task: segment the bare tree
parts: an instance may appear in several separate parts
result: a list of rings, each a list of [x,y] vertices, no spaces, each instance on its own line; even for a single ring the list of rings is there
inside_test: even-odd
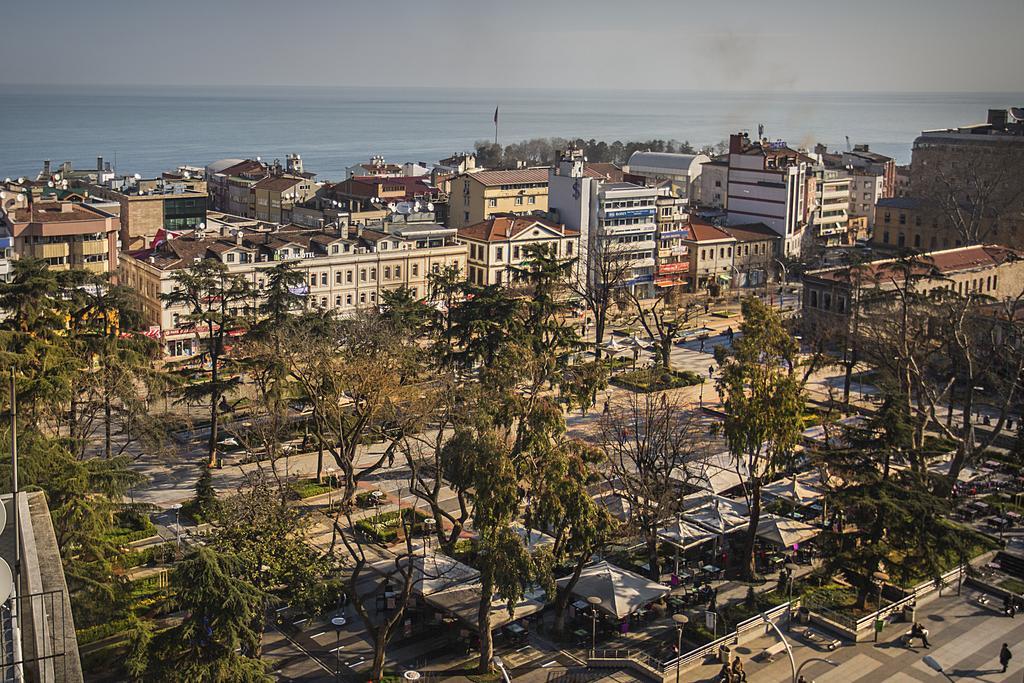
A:
[[[681,508],[682,491],[687,483],[695,480],[707,455],[708,445],[706,434],[698,415],[667,394],[630,394],[624,403],[616,406],[602,417],[595,440],[604,453],[607,464],[606,476],[612,489],[630,505],[630,525],[639,532],[647,548],[651,577],[657,579],[660,575],[657,533],[662,524]]]
[[[692,317],[699,313],[701,306],[695,302],[687,303],[681,310],[671,306],[671,290],[660,294],[650,302],[642,300],[632,291],[627,295],[632,303],[635,314],[635,319],[655,342],[659,364],[666,370],[671,370],[671,352],[675,341],[679,333],[685,330]]]
[[[936,213],[935,218],[944,222],[965,246],[999,241],[1000,228],[1007,234],[1007,224],[1022,225],[1022,200],[1024,196],[1024,186],[1017,171],[1018,166],[1007,163],[1004,157],[980,150],[964,158],[952,173],[941,161],[926,168],[930,171],[920,182],[922,195],[927,207]]]
[[[609,311],[621,293],[632,272],[633,264],[624,245],[617,244],[608,239],[597,238],[593,245],[581,245],[579,259],[570,284],[573,294],[583,301],[587,310],[593,315],[595,331],[595,358],[601,358],[603,340],[608,322]]]

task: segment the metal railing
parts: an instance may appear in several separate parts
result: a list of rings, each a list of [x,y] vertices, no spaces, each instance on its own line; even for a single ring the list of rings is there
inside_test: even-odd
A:
[[[666,665],[659,661],[648,653],[641,650],[619,649],[597,649],[592,651],[592,653],[589,659],[594,660],[618,660],[635,662],[647,667],[658,673],[663,673]]]

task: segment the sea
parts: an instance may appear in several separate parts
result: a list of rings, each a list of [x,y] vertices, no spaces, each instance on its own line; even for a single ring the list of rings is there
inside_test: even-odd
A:
[[[280,159],[293,152],[302,156],[306,170],[316,172],[320,180],[341,179],[346,167],[378,154],[393,162],[434,162],[456,152],[471,150],[475,141],[495,139],[494,112],[498,110],[498,140],[502,145],[538,136],[608,140],[676,139],[698,146],[716,144],[740,129],[755,133],[761,123],[768,138],[808,148],[821,141],[833,149],[843,149],[848,139],[908,164],[914,138],[923,130],[984,121],[987,109],[1024,105],[1024,93],[842,93],[541,90],[360,87],[281,87],[61,86],[8,85],[0,88],[0,176],[36,176],[46,158],[57,164],[70,159],[76,168],[94,168],[98,155],[115,164],[117,173],[151,176],[184,164],[200,166],[224,157]]]

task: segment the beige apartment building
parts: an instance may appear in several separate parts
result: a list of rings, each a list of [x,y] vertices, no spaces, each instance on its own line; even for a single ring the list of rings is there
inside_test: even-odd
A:
[[[568,229],[557,223],[543,219],[510,215],[494,216],[479,223],[458,230],[458,238],[468,245],[468,262],[467,279],[472,283],[480,285],[505,284],[511,280],[513,268],[521,266],[526,259],[526,246],[541,245],[559,257],[565,259],[577,258],[579,251],[580,232]]]
[[[982,294],[997,301],[1019,296],[1024,287],[1024,254],[1002,246],[992,245],[977,245],[930,252],[919,255],[919,279],[914,283],[917,291],[926,294],[934,290],[946,290],[959,295]],[[905,276],[904,271],[896,266],[895,259],[881,259],[869,263],[860,271],[854,272],[848,267],[837,267],[812,271],[804,274],[802,308],[804,324],[809,332],[831,332],[844,329],[842,322],[848,318],[856,306],[884,307],[890,299],[877,293],[893,292]],[[867,293],[871,294],[862,305],[861,298]]]
[[[710,224],[691,221],[688,227],[690,234],[684,241],[688,247],[690,264],[689,268],[691,291],[700,292],[714,286],[727,286],[733,275],[733,250],[738,240],[723,229]]]
[[[296,226],[285,226],[275,230],[252,231],[230,227],[224,223],[220,231],[195,233],[169,240],[154,249],[123,256],[120,264],[121,282],[137,292],[152,336],[161,338],[166,356],[177,357],[192,355],[198,351],[196,335],[180,329],[180,319],[185,310],[166,306],[159,296],[173,290],[175,273],[202,259],[215,259],[226,265],[228,270],[249,279],[257,293],[266,287],[267,271],[282,262],[290,262],[305,275],[308,305],[344,315],[379,304],[383,291],[406,287],[420,299],[428,297],[428,275],[451,265],[466,271],[467,247],[456,239],[456,231],[434,224],[408,224],[379,231],[353,226],[340,229],[301,229]],[[254,312],[261,301],[258,294],[248,309]]]
[[[548,208],[548,167],[501,171],[482,171],[464,174],[452,179],[449,201],[450,207],[448,226],[458,229],[479,223],[498,214],[528,214],[535,211],[546,212]]]
[[[115,216],[92,206],[68,201],[48,200],[29,202],[22,199],[0,211],[0,234],[5,233],[13,239],[13,254],[15,258],[36,258],[44,260],[52,270],[82,269],[97,273],[116,271],[118,252],[117,240],[118,224]]]

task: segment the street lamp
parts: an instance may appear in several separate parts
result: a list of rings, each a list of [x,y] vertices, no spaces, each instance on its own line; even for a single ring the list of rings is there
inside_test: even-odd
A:
[[[183,506],[179,503],[174,503],[171,507],[175,512],[175,525],[176,541],[177,553],[180,554],[180,510]]]
[[[875,580],[878,581],[878,596],[875,628],[874,631],[874,642],[878,642],[878,634],[880,630],[882,603],[882,593],[885,582],[889,579],[889,575],[883,571],[875,571],[872,575]]]
[[[672,618],[676,625],[677,633],[676,671],[676,683],[680,682],[681,656],[682,652],[681,649],[683,628],[689,620],[685,614],[672,614]]]
[[[814,657],[808,659],[801,663],[800,667],[798,667],[795,673],[794,683],[800,680],[800,672],[808,663],[815,662],[822,662],[834,666],[838,666],[838,663],[831,659]]]
[[[941,664],[930,655],[926,655],[922,661],[930,668],[937,672],[942,674],[947,680],[952,681],[954,680],[949,674],[945,672]]]
[[[426,534],[425,543],[426,547],[430,547],[434,530],[436,526],[436,520],[432,517],[428,517],[423,520],[424,529]]]
[[[341,631],[345,626],[345,617],[339,615],[335,617],[331,617],[331,624],[334,628],[334,632],[335,636],[334,641],[334,656],[335,660],[334,675],[341,681]]]
[[[509,675],[500,656],[494,655],[491,659],[491,663],[498,669],[501,671],[503,678],[505,683],[511,683]]]
[[[792,605],[793,597],[794,572],[799,569],[798,565],[792,562],[787,562],[784,566],[789,573],[788,578],[789,613],[789,618],[787,621],[787,630],[791,629],[791,625],[793,616],[793,609]]]
[[[788,656],[791,667],[792,679],[792,683],[796,683],[797,679],[797,669],[790,644],[782,632],[774,622],[769,619],[766,613],[762,612],[761,616],[767,627],[771,628],[775,632],[782,642]]]
[[[592,658],[596,656],[596,632],[597,608],[601,603],[601,599],[595,596],[590,596],[586,599],[591,608],[592,626],[592,643],[591,656]]]

